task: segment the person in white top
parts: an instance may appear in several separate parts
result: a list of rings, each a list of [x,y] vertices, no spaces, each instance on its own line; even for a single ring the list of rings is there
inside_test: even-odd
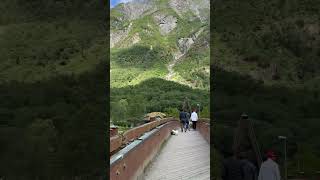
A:
[[[196,125],[198,118],[198,116],[194,108],[193,111],[191,115],[191,118],[193,129],[196,130]]]
[[[276,157],[273,151],[268,151],[267,154],[268,159],[261,164],[261,167],[259,173],[258,180],[281,180],[279,168],[277,163],[275,162],[276,158]]]

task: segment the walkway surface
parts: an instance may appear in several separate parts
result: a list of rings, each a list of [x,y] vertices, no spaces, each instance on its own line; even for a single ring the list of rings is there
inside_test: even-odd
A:
[[[160,152],[146,169],[143,180],[210,180],[210,146],[201,135],[198,131],[193,131],[191,128],[191,131],[183,132],[179,131],[178,135],[172,135],[164,145]]]

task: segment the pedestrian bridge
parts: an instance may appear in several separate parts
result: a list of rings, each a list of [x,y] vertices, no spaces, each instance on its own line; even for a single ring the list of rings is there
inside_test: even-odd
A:
[[[173,118],[167,118],[148,123],[138,127],[129,130],[121,135],[116,133],[110,134],[110,180],[184,180],[188,179],[203,180],[210,180],[210,128],[209,119],[199,119],[197,126],[197,131],[192,130],[185,132],[181,132],[179,121]],[[178,135],[171,135],[170,132],[174,129],[179,129]]]

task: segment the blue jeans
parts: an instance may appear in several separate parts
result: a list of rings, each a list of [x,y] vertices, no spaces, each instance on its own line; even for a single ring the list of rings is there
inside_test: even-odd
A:
[[[182,133],[184,128],[186,132],[187,128],[188,129],[189,124],[188,120],[187,122],[185,121],[180,121],[181,127],[181,129]]]
[[[189,121],[186,121],[185,124],[185,128],[186,130],[189,129]]]

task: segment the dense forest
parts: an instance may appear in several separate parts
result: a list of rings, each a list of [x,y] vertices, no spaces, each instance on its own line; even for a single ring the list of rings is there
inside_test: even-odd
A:
[[[0,3],[0,9],[4,12],[1,16],[0,22],[1,26],[0,33],[0,49],[2,55],[0,58],[0,82],[15,80],[21,82],[31,82],[48,79],[63,74],[79,74],[91,70],[99,63],[106,60],[107,56],[105,46],[106,33],[107,29],[106,23],[103,18],[106,16],[101,5],[103,4],[92,1],[85,2],[77,1],[68,1],[68,3],[63,1],[38,1],[18,1],[15,3],[11,1],[4,1]]]
[[[105,173],[105,168],[104,170],[106,149],[105,145],[106,129],[107,124],[104,119],[107,119],[106,106],[107,103],[105,87],[105,63],[103,63],[92,72],[83,74],[77,77],[73,76],[61,76],[46,81],[31,83],[8,82],[0,85],[1,119],[1,144],[0,157],[1,161],[0,174],[5,177],[11,179],[34,179],[38,178],[43,179],[61,179],[62,177],[69,178],[78,176],[89,177],[93,179],[100,177]]]
[[[143,123],[143,115],[149,112],[165,112],[167,116],[178,117],[179,113],[179,108],[181,108],[184,101],[187,96],[191,107],[196,108],[200,102],[201,113],[201,117],[209,117],[209,100],[210,98],[207,91],[198,89],[193,89],[185,85],[183,85],[173,82],[164,80],[160,78],[151,78],[135,86],[129,86],[121,88],[116,88],[112,89],[111,93],[110,102],[111,109],[110,110],[111,116],[111,120],[117,125],[125,127],[133,125],[134,126]]]
[[[288,175],[293,176],[303,174],[309,178],[319,172],[320,157],[319,150],[320,144],[318,140],[320,136],[318,131],[320,115],[318,109],[320,104],[318,83],[319,77],[319,45],[320,41],[319,30],[319,2],[310,0],[297,1],[275,0],[267,1],[263,0],[253,1],[249,0],[241,1],[226,0],[214,2],[213,21],[214,27],[211,31],[213,56],[212,60],[214,73],[212,97],[214,114],[214,118],[217,122],[214,131],[214,144],[218,154],[223,152],[225,148],[230,148],[233,141],[233,133],[241,114],[245,111],[253,122],[256,134],[262,153],[269,149],[275,149],[280,158],[278,162],[283,173],[283,165],[284,157],[283,142],[278,139],[278,135],[287,136],[288,145],[287,149],[288,155]]]
[[[70,1],[52,0],[47,1],[37,0],[26,1],[18,0],[5,0],[0,2],[0,49],[1,53],[0,62],[0,134],[0,163],[0,177],[6,179],[73,179],[79,177],[90,179],[99,179],[106,176],[105,164],[107,147],[106,135],[108,102],[107,95],[107,61],[106,40],[107,27],[105,18],[107,6],[98,1],[92,1],[74,0]]]

